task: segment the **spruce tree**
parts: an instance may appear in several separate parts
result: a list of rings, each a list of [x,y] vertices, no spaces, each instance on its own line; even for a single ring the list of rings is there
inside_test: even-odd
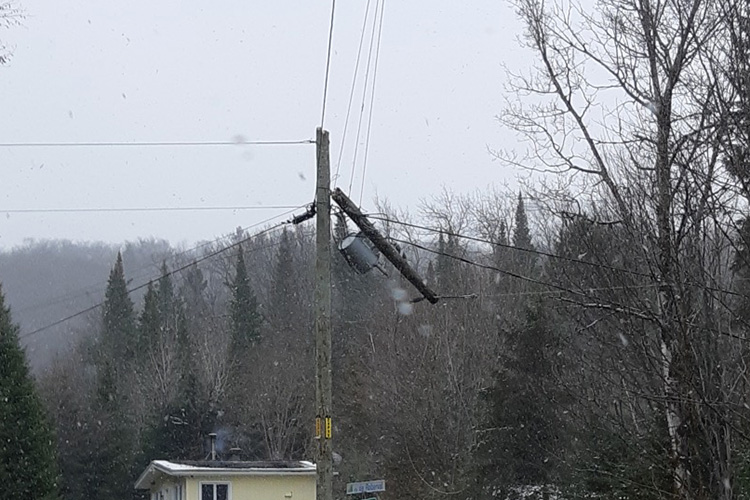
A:
[[[101,338],[102,355],[108,357],[113,356],[120,360],[129,361],[134,358],[136,348],[135,343],[136,328],[134,306],[128,292],[121,253],[118,252],[116,262],[110,274],[105,295],[103,318],[103,328]]]
[[[435,277],[439,294],[445,294],[454,293],[462,289],[462,272],[464,269],[462,263],[458,258],[463,258],[465,253],[457,236],[451,232],[445,233],[441,231],[439,234],[437,246],[437,254],[435,259],[434,268]]]
[[[556,464],[554,460],[560,448],[559,438],[563,434],[561,420],[558,415],[562,401],[561,393],[556,388],[550,352],[555,344],[550,320],[542,302],[536,302],[526,306],[524,325],[512,332],[500,358],[502,365],[495,373],[494,384],[483,393],[487,411],[484,421],[486,430],[478,447],[479,469],[478,483],[484,492],[492,496],[502,493],[508,494],[508,487],[547,484],[554,481]]]
[[[159,313],[162,324],[162,334],[172,339],[183,336],[184,322],[184,315],[183,306],[179,297],[176,295],[172,281],[171,274],[165,262],[162,262],[161,275],[158,282]]]
[[[142,361],[145,357],[146,353],[153,347],[159,335],[160,325],[159,300],[157,290],[153,282],[149,282],[144,298],[143,308],[139,317],[138,332],[138,338],[137,357]]]
[[[522,195],[519,192],[515,216],[515,225],[513,229],[512,240],[512,245],[516,248],[510,251],[512,264],[515,271],[525,276],[528,276],[534,273],[537,259],[533,252],[535,248],[532,242],[528,219]],[[516,286],[525,286],[525,284],[517,283]],[[516,291],[523,291],[521,289]]]
[[[261,316],[258,310],[258,305],[256,297],[251,287],[241,246],[239,246],[234,280],[231,285],[231,294],[230,311],[232,338],[234,352],[245,349],[260,339]]]
[[[190,331],[199,324],[206,321],[210,315],[208,304],[205,297],[205,292],[208,285],[201,269],[194,263],[187,269],[182,288],[181,286],[180,294],[185,307],[186,322]]]
[[[297,267],[294,252],[294,244],[290,232],[284,229],[281,235],[272,276],[271,295],[268,308],[271,323],[277,334],[281,333],[287,335],[307,326],[301,324],[303,315],[303,299],[300,295],[300,278],[297,274]]]
[[[129,420],[130,410],[127,392],[126,379],[132,369],[138,346],[138,340],[133,302],[129,297],[121,254],[118,253],[115,265],[110,273],[103,306],[102,329],[96,361],[97,375],[97,385],[93,408],[96,424],[92,430],[96,434],[92,439],[96,445],[88,472],[88,493],[97,498],[126,498],[132,494],[132,466],[134,457],[133,438],[134,429]]]
[[[55,455],[55,439],[32,380],[24,353],[19,343],[18,327],[12,323],[10,311],[4,304],[4,296],[0,287],[0,483],[2,487],[2,498],[21,498],[50,500],[58,498],[58,478]]]
[[[97,435],[93,440],[95,447],[91,450],[91,461],[87,469],[88,493],[92,498],[126,498],[132,494],[132,463],[134,458],[133,439],[133,430],[128,421],[129,407],[123,395],[123,390],[119,382],[118,369],[116,360],[108,360],[99,366],[97,391],[94,399],[93,410],[96,417],[92,431]]]
[[[533,251],[534,247],[531,239],[531,235],[523,198],[521,193],[519,192],[515,216],[515,227],[514,227],[512,243],[514,247]]]

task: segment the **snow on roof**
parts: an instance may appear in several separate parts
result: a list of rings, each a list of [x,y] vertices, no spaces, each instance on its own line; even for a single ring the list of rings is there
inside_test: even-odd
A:
[[[149,489],[157,476],[161,475],[181,477],[186,476],[256,476],[279,475],[314,475],[316,471],[316,465],[308,461],[178,461],[154,460],[144,471],[135,483],[135,489]]]

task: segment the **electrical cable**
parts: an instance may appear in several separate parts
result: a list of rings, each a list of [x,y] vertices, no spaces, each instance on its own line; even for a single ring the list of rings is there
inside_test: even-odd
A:
[[[556,293],[563,292],[592,299],[597,299],[583,292],[570,289],[564,287],[525,276],[506,270],[491,266],[478,263],[465,258],[428,248],[410,241],[391,238],[395,241],[413,246],[424,251],[454,259],[472,266],[484,269],[492,270],[522,280],[536,284],[556,289]],[[609,304],[582,304],[576,301],[570,300],[570,302],[583,307],[590,307],[609,310],[625,314],[634,315],[644,320],[658,322],[657,318],[653,317],[645,312],[634,310],[633,309],[611,301]],[[746,342],[750,342],[750,339],[739,335],[735,333],[714,328],[706,328],[711,332]],[[617,287],[605,287],[588,289],[588,291],[602,291],[607,290],[641,288],[652,287],[657,288],[658,284],[654,283],[649,285]],[[422,301],[422,298],[416,300]],[[703,287],[707,289],[710,287]]]
[[[74,295],[66,294],[55,297],[43,304],[36,304],[22,308],[17,310],[17,312],[25,312],[31,310],[37,310],[46,308],[66,301],[75,299],[95,293],[104,291],[107,285],[106,281],[85,286],[83,289],[78,289]],[[201,249],[207,246],[215,244],[234,236],[234,234],[221,236],[209,241],[204,242],[170,256],[173,260]],[[240,229],[244,232],[262,225],[289,214],[298,209],[302,208],[307,205],[299,205],[291,209]],[[152,266],[148,265],[131,271],[131,274],[136,274],[130,279],[135,280],[140,280],[145,276],[142,271],[150,270]]]
[[[366,137],[365,142],[365,149],[363,161],[363,168],[359,202],[360,206],[362,204],[362,200],[365,183],[367,162],[369,153],[370,138],[374,106],[375,93],[380,50],[381,44],[383,20],[384,14],[385,0],[382,0],[381,5],[380,16],[378,28],[378,33],[375,56],[369,111]]]
[[[316,141],[309,139],[303,140],[285,140],[251,141],[240,140],[234,141],[185,141],[163,142],[33,142],[0,143],[0,147],[13,148],[38,147],[183,147],[220,146],[256,145],[260,146],[283,145],[305,145],[314,144]]]
[[[487,244],[493,246],[555,259],[585,265],[601,268],[647,278],[652,279],[655,277],[650,274],[600,263],[592,262],[533,249],[529,249],[501,243],[449,231],[401,221],[380,216],[365,214],[371,219],[419,229],[433,233],[441,233],[447,236],[452,236],[468,240]]]
[[[356,85],[357,77],[360,65],[361,56],[365,35],[371,0],[367,0],[360,39],[352,82],[343,131],[342,135],[340,148],[334,178],[334,189],[337,185],[340,169],[348,127]]]
[[[287,220],[276,225],[242,239],[216,251],[210,253],[185,265],[162,274],[155,278],[170,276],[187,269],[194,265],[212,258],[264,234],[290,223]],[[105,300],[94,305],[39,328],[25,334],[19,335],[19,339],[26,339],[60,324],[97,309],[105,304]],[[142,284],[128,289],[127,294],[140,290],[148,286],[154,280],[150,280]]]
[[[170,212],[193,211],[234,211],[257,210],[296,209],[300,206],[284,205],[259,206],[216,206],[202,207],[198,206],[192,207],[133,207],[111,208],[60,208],[38,209],[0,209],[0,213],[13,214],[36,213],[89,213],[138,212]]]
[[[331,60],[332,40],[334,23],[335,5],[335,0],[332,0],[330,21],[328,41],[326,62],[324,86],[321,120],[321,129],[324,129],[324,124],[326,108],[329,79],[330,65]]]
[[[554,259],[613,271],[658,281],[658,277],[651,274],[595,262],[591,262],[533,249],[527,249],[510,245],[452,232],[391,219],[373,216],[368,216],[369,218],[423,230],[435,233],[442,233],[446,235],[483,243],[499,247],[546,257]],[[691,286],[717,293],[721,293],[746,299],[750,299],[748,296],[741,293],[698,283],[684,282],[679,283],[686,286]]]
[[[596,298],[584,292],[571,289],[563,286],[522,275],[512,271],[501,269],[497,267],[485,264],[481,264],[462,257],[432,249],[411,241],[393,238],[391,240],[412,246],[421,250],[453,259],[475,267],[490,270],[504,274],[513,278],[549,288],[553,288],[560,291],[588,299],[594,299]],[[611,301],[606,309],[615,309],[616,311],[637,316],[643,319],[655,319],[649,317],[645,312],[634,310],[631,308]]]
[[[377,0],[375,6],[375,15],[374,13],[369,47],[368,52],[368,57],[365,74],[360,112],[357,129],[354,152],[349,187],[347,192],[351,194],[356,168],[362,124],[365,112],[365,106],[367,98],[367,92],[370,82],[370,70],[375,42],[376,27],[378,19],[378,11],[381,5],[381,1]]]

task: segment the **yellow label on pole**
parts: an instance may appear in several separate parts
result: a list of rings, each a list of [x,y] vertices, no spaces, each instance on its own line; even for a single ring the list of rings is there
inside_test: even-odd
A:
[[[315,426],[315,437],[319,439],[321,436],[321,419],[320,417],[316,417]]]
[[[331,417],[326,417],[325,422],[325,438],[327,439],[331,439],[332,437],[332,421]]]

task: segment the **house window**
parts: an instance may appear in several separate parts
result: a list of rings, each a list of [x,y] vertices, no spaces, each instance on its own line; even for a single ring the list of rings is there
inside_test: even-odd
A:
[[[229,500],[229,483],[201,483],[201,496],[200,500]]]

